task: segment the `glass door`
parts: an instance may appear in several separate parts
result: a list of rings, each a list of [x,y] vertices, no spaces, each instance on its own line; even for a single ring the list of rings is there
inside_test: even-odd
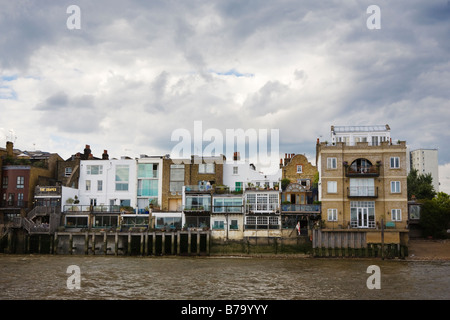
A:
[[[368,226],[368,208],[358,208],[358,227],[363,228],[367,228]]]

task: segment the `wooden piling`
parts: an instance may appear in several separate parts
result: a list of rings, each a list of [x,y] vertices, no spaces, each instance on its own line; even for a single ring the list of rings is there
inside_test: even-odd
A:
[[[128,244],[127,248],[128,246],[128,255],[131,255],[131,238],[132,240],[131,232],[129,232],[128,235],[128,241],[127,246]]]
[[[181,252],[181,235],[180,231],[177,231],[177,254],[178,256]]]
[[[118,233],[116,230],[115,237],[115,254],[117,257],[118,253]]]
[[[165,232],[162,232],[161,239],[162,243],[161,246],[162,251],[162,255],[165,255]]]
[[[153,232],[152,235],[152,255],[155,255],[156,253],[156,232]]]
[[[175,247],[174,249],[175,238],[175,234],[173,231],[171,234],[171,252],[172,256],[174,253]]]
[[[197,255],[200,255],[200,233],[201,232],[197,231],[197,240],[196,238],[197,242]]]
[[[104,255],[107,255],[107,249],[108,251],[107,246],[107,234],[105,231],[104,236],[103,244],[104,248],[103,252],[104,250]]]
[[[88,255],[89,251],[88,253],[89,247],[89,236],[87,231],[85,234],[85,255]]]
[[[188,255],[192,254],[191,253],[191,232],[189,229],[188,234]]]
[[[208,232],[206,236],[206,251],[208,252],[206,252],[208,256],[210,253],[210,232]]]
[[[148,230],[145,235],[145,255],[148,256],[149,254],[149,248],[148,244],[149,240]]]
[[[54,241],[53,248],[54,248],[53,253],[54,254],[56,255],[57,254],[58,246],[58,234],[59,233],[55,232],[53,240]]]
[[[145,234],[141,233],[140,238],[140,255],[143,256],[144,254],[144,235]]]
[[[72,256],[73,252],[73,236],[71,232],[69,235],[69,252]]]
[[[92,235],[92,244],[91,251],[92,249],[92,254],[95,255],[95,244],[96,246],[95,239],[95,231]]]

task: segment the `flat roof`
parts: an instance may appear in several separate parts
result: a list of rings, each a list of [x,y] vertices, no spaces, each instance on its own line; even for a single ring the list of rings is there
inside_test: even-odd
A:
[[[368,132],[383,131],[387,131],[389,130],[389,126],[385,125],[372,125],[368,126],[332,126],[332,131],[337,132]]]

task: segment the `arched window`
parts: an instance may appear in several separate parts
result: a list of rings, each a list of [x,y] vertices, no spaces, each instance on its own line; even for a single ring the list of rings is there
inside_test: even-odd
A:
[[[372,164],[369,160],[362,158],[360,158],[353,161],[350,167],[352,172],[359,173],[365,173],[370,172],[371,166],[372,168]]]

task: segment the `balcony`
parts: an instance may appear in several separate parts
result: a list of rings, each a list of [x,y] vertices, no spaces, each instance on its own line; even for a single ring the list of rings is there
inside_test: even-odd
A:
[[[378,187],[360,186],[358,187],[347,187],[347,197],[350,198],[378,198]]]
[[[282,203],[281,208],[282,213],[320,213],[321,211],[321,205],[305,204],[283,204]]]
[[[64,205],[63,209],[64,213],[78,213],[82,212],[87,213],[120,213],[121,211],[121,207],[116,205],[111,205],[113,206],[107,205],[94,206],[88,205]]]
[[[211,208],[211,206],[206,204],[207,205],[197,205],[191,204],[193,205],[187,205],[183,206],[183,212],[210,212]]]
[[[186,185],[185,188],[185,192],[205,192],[210,193],[214,190],[213,189],[211,185]]]
[[[380,174],[380,166],[376,165],[362,166],[356,166],[354,165],[348,166],[349,165],[345,166],[345,173],[346,177],[378,177]]]

